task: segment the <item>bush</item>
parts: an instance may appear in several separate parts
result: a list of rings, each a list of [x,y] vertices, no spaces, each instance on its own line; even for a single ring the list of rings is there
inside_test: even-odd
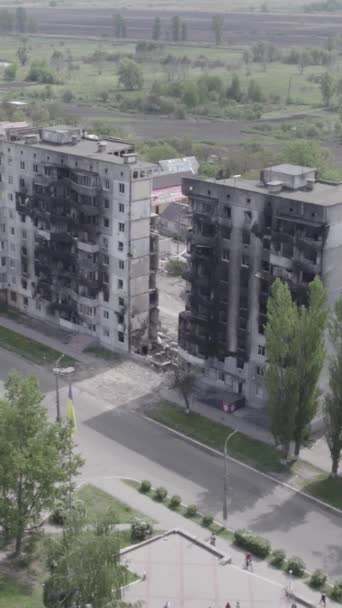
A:
[[[245,529],[241,529],[234,532],[234,543],[238,546],[249,551],[254,555],[261,558],[265,558],[269,555],[271,550],[271,546],[268,540],[264,538],[255,535],[251,532]]]
[[[8,81],[11,81],[15,80],[17,73],[17,66],[15,63],[8,66],[7,66],[4,72],[4,79]]]
[[[315,589],[319,589],[326,583],[327,577],[321,570],[317,569],[312,574],[310,580],[310,586],[314,588]]]
[[[340,580],[335,582],[333,588],[331,592],[331,597],[333,600],[341,602],[342,600],[342,580]]]
[[[163,487],[157,487],[155,491],[155,497],[159,502],[163,502],[166,498],[168,493],[166,489]]]
[[[52,73],[49,69],[45,61],[35,61],[31,64],[29,72],[26,78],[27,81],[39,82],[40,83],[51,84],[55,83],[55,79]]]
[[[197,514],[197,506],[192,504],[187,506],[186,513],[185,512],[186,517],[192,518],[196,516]]]
[[[145,540],[153,534],[153,529],[152,525],[143,520],[136,519],[132,522],[131,527],[131,539],[134,541],[140,541],[140,542]]]
[[[302,577],[304,574],[306,566],[304,561],[299,557],[295,556],[292,557],[287,560],[286,571],[288,572],[292,571],[292,574],[297,577]]]
[[[271,565],[277,568],[282,568],[284,564],[286,556],[285,552],[282,550],[274,550],[272,553],[270,561]]]
[[[65,90],[62,97],[63,101],[63,102],[67,103],[71,102],[73,98],[73,94],[71,90]]]
[[[141,493],[149,493],[151,490],[151,482],[150,482],[147,480],[143,480],[140,485],[139,490]]]
[[[176,259],[171,259],[168,261],[166,269],[168,274],[172,276],[181,276],[186,266],[185,262],[178,258],[174,258]]]
[[[170,508],[175,509],[177,509],[180,505],[181,504],[181,500],[180,496],[177,495],[173,495],[170,500],[169,503]]]
[[[202,518],[202,525],[207,528],[210,527],[213,522],[213,516],[209,515],[204,515]]]

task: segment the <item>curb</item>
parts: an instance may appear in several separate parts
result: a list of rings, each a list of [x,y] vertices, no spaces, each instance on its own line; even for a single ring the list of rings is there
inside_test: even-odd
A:
[[[227,458],[231,461],[267,479],[275,484],[279,485],[296,494],[298,494],[304,498],[320,506],[321,508],[331,512],[338,516],[342,517],[342,510],[332,506],[319,499],[304,492],[286,483],[281,481],[276,478],[261,471],[235,458],[228,455]],[[204,444],[197,440],[190,437],[189,436],[147,416],[142,414],[137,414],[142,418],[151,423],[195,445],[217,456],[223,457],[223,452]]]

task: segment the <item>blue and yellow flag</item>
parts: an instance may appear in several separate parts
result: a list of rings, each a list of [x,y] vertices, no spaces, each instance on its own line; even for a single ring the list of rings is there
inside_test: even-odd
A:
[[[75,410],[73,402],[72,391],[71,384],[69,384],[68,399],[67,398],[66,412],[66,416],[70,424],[73,433],[77,431],[77,424]]]

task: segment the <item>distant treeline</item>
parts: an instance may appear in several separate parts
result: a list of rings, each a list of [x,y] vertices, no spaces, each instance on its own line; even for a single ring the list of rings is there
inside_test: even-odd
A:
[[[324,1],[314,2],[304,6],[303,8],[305,12],[334,12],[342,10],[342,0],[322,0]]]
[[[15,11],[9,10],[6,8],[0,9],[0,33],[11,33],[15,32],[20,33],[32,33],[36,31],[36,25],[33,19],[27,15],[26,9],[24,7],[18,6]]]

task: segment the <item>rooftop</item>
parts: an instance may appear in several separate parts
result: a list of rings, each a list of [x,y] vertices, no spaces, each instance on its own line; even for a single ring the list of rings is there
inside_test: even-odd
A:
[[[304,174],[309,172],[316,171],[315,168],[298,165],[285,163],[273,166],[265,168],[265,171],[273,171],[277,173],[282,173],[287,175],[296,176]]]
[[[283,190],[271,195],[272,196],[279,198],[323,206],[326,207],[342,204],[342,184],[335,185],[321,182],[315,182],[313,190]],[[250,180],[239,178],[229,178],[231,179],[221,180],[216,183],[229,186],[235,189],[263,194],[267,194],[267,188],[258,180]]]
[[[317,205],[327,207],[342,204],[342,184],[333,184],[316,181],[313,186],[313,189],[300,189],[294,190],[284,189],[269,196]],[[259,180],[251,180],[237,177],[221,180],[210,180],[203,178],[184,178],[183,184],[190,183],[194,190],[196,182],[202,182],[208,184],[218,185],[223,187],[227,186],[233,189],[246,191],[252,193],[259,193],[264,195],[268,192],[267,187]]]

